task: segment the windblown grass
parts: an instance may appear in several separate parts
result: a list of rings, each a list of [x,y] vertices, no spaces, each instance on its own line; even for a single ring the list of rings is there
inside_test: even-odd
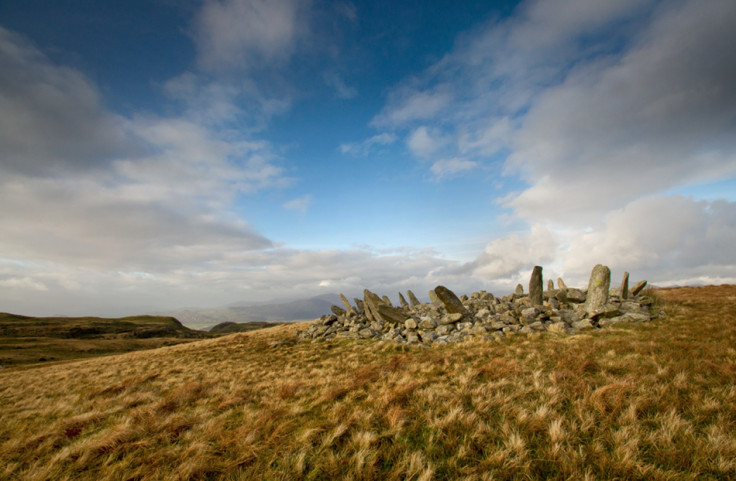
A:
[[[736,286],[658,290],[670,316],[647,325],[615,328],[569,337],[518,337],[495,343],[480,341],[427,349],[349,341],[270,348],[268,342],[288,335],[300,326],[291,325],[147,351],[24,370],[0,370],[0,479],[66,479],[125,480],[140,479],[389,479],[480,479],[735,479],[736,470]]]

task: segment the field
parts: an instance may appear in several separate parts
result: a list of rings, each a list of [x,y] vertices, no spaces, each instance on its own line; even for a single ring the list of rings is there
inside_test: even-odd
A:
[[[669,316],[646,325],[618,327],[572,336],[513,337],[501,342],[477,341],[429,349],[350,341],[270,347],[272,341],[290,336],[303,325],[286,325],[152,350],[70,362],[0,370],[0,479],[46,480],[51,479],[127,480],[212,479],[238,480],[429,479],[652,479],[657,480],[736,479],[736,285],[659,290],[655,292]]]

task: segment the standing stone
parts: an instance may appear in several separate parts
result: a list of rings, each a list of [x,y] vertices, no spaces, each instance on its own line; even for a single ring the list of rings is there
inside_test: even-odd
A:
[[[637,296],[644,288],[647,284],[647,280],[644,280],[639,282],[631,289],[630,294],[633,296]]]
[[[529,297],[532,306],[539,306],[543,305],[543,287],[542,266],[535,266],[531,275],[529,286]]]
[[[412,306],[417,306],[421,304],[420,302],[415,295],[411,290],[407,290],[407,295]]]
[[[364,304],[366,317],[371,321],[375,321],[379,320],[378,306],[384,303],[381,298],[367,289],[364,289]]]
[[[404,308],[410,307],[409,306],[409,305],[401,292],[399,292],[399,299],[400,305]]]
[[[593,268],[589,282],[585,306],[586,313],[589,315],[600,314],[604,309],[604,307],[608,301],[608,297],[610,285],[610,269],[606,266],[598,264]]]
[[[340,292],[339,296],[341,300],[345,307],[346,311],[348,314],[355,311],[354,310],[353,308],[350,304],[347,298],[341,293]]]
[[[392,303],[391,302],[389,297],[385,295],[382,298],[384,304],[388,305],[389,306],[393,307]]]
[[[433,290],[436,296],[445,307],[448,313],[452,314],[454,313],[465,314],[466,310],[459,298],[450,290],[443,286],[438,286]]]
[[[625,272],[622,281],[620,289],[620,296],[622,301],[628,298],[629,288],[628,290],[629,284],[629,272]]]
[[[437,296],[434,290],[430,290],[429,292],[428,290],[428,294],[432,303],[437,305],[441,304],[441,302],[439,298]]]
[[[550,291],[554,290],[554,281],[551,279],[549,279],[548,282],[547,289]]]
[[[354,298],[354,301],[358,311],[364,311],[364,305],[362,300],[358,298]]]
[[[524,294],[523,286],[521,284],[517,284],[515,291],[515,295],[520,296]]]
[[[557,282],[559,290],[560,289],[567,289],[567,287],[565,283],[561,277],[558,277]]]

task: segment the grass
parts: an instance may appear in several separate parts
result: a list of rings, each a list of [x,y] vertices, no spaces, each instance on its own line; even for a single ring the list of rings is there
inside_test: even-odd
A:
[[[612,328],[576,336],[515,337],[501,342],[476,341],[428,349],[352,341],[269,347],[271,341],[290,335],[302,325],[288,325],[158,349],[26,369],[0,369],[0,479],[82,479],[97,480],[222,479],[226,480],[437,479],[489,480],[494,479],[735,479],[736,468],[736,286],[660,290],[656,293],[668,312],[668,318],[645,325]]]

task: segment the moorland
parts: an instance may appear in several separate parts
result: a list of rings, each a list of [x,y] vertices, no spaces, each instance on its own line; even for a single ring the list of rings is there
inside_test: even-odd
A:
[[[736,286],[710,286],[650,291],[668,316],[640,325],[619,325],[572,335],[517,335],[498,341],[476,340],[430,348],[361,340],[295,343],[273,342],[292,338],[306,323],[297,323],[141,351],[63,362],[32,364],[0,370],[0,478],[32,480],[307,479],[483,480],[500,479],[627,479],[681,480],[736,479]]]

